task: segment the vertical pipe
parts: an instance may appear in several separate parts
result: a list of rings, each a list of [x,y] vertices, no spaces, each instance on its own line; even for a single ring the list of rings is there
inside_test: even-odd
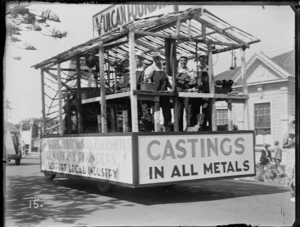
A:
[[[77,132],[80,133],[82,132],[82,118],[81,101],[81,81],[80,64],[80,59],[78,56],[76,59],[76,65],[77,83]]]
[[[63,134],[64,126],[62,116],[62,101],[61,84],[61,67],[59,62],[57,66],[57,70],[58,78],[57,76],[58,84],[58,94],[59,110],[59,135],[62,136]]]
[[[42,106],[42,114],[43,120],[42,131],[42,135],[44,135],[46,131],[46,123],[45,108],[45,90],[44,85],[45,87],[44,82],[44,72],[42,68],[41,71],[41,90]]]
[[[210,89],[209,89],[211,94],[215,94],[215,85],[213,75],[213,68],[212,51],[212,46],[210,42],[208,44],[208,65],[209,71],[208,69],[209,83]],[[217,130],[216,117],[216,111],[215,100],[213,97],[210,101],[211,111],[211,121],[212,131],[216,131]]]
[[[247,79],[246,72],[246,68],[245,51],[245,47],[240,50],[242,51],[241,58],[241,72],[243,87],[243,91],[244,95],[248,95]],[[249,113],[248,100],[249,99],[245,100],[244,105],[243,115],[244,121],[244,129],[247,130],[249,129]]]
[[[104,48],[103,41],[99,41],[99,66],[100,84],[100,97],[101,123],[101,127],[102,133],[107,133],[107,123],[106,118],[107,120],[106,102],[105,85],[105,81],[104,62]]]
[[[130,26],[129,31],[129,52],[130,78],[131,83],[130,94],[131,107],[132,127],[132,132],[138,132],[138,121],[137,106],[138,108],[137,101],[137,96],[133,94],[133,91],[136,90],[137,83],[136,80],[136,69],[135,52],[134,27]]]
[[[233,126],[232,111],[232,100],[230,99],[229,98],[227,103],[228,107],[228,131],[232,131],[233,130]]]

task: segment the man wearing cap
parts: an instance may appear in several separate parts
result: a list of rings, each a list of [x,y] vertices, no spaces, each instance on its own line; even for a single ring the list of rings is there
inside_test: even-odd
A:
[[[187,66],[188,59],[186,55],[181,55],[179,59],[179,66],[177,70],[176,79],[177,83],[176,90],[179,92],[185,91],[187,89],[192,88],[191,82],[194,78],[194,74],[192,70],[190,70]],[[183,98],[179,97],[178,100],[178,113],[179,127],[179,131],[183,131],[183,114],[185,108],[187,127],[191,126],[189,121],[191,117],[191,102],[189,98]]]
[[[146,69],[145,72],[145,81],[150,82],[154,84],[154,90],[157,91],[166,91],[168,87],[171,88],[171,86],[167,76],[164,70],[164,69],[163,65],[161,61],[162,57],[159,52],[154,52],[152,55],[153,60],[153,64]],[[155,103],[155,109],[156,111],[160,109],[162,106],[162,110],[164,119],[164,124],[166,131],[171,131],[171,108],[170,99],[167,97],[162,96],[161,95],[159,104]]]
[[[141,126],[139,123],[140,129],[140,131],[145,131],[143,132],[152,131],[152,120],[151,113],[150,111],[152,102],[150,101],[144,100],[142,101],[138,101],[138,117],[141,123]],[[144,76],[145,70],[147,66],[144,62],[145,58],[145,56],[144,52],[140,51],[136,51],[135,55],[136,65],[136,76],[137,86],[137,90],[141,90],[141,84],[144,80]]]
[[[211,130],[211,106],[209,105],[209,101],[208,99],[198,98],[194,98],[190,101],[192,102],[191,115],[192,116],[190,121],[192,126],[197,124],[197,117],[200,117],[200,106],[202,106],[202,111],[204,115],[204,117],[202,125],[201,124],[201,129],[206,130]],[[200,52],[196,67],[194,68],[194,72],[196,80],[195,87],[198,91],[200,93],[209,93],[209,80],[207,63],[207,57],[206,53],[202,52]]]

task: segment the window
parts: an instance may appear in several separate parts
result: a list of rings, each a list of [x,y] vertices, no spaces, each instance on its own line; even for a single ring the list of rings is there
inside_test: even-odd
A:
[[[266,135],[271,133],[271,124],[270,107],[270,103],[261,103],[259,104],[255,104],[254,108],[255,114],[254,112],[255,122],[255,130],[257,135],[261,134],[262,135]]]
[[[218,109],[217,111],[216,109],[217,117],[217,125],[224,125],[228,124],[228,110],[226,109]]]

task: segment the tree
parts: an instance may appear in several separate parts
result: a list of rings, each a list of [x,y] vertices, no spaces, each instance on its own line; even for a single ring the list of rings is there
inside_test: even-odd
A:
[[[6,18],[7,22],[6,25],[7,41],[12,44],[20,48],[28,50],[36,50],[36,48],[31,44],[27,42],[22,42],[22,36],[21,38],[23,32],[33,31],[38,32],[43,35],[49,36],[55,38],[61,39],[67,36],[67,32],[63,32],[59,30],[52,26],[50,22],[60,23],[60,19],[55,13],[48,9],[44,10],[39,14],[35,13],[35,12],[28,8],[31,4],[8,4],[7,7]],[[21,57],[17,56],[13,58],[16,60],[21,60]],[[16,45],[17,43],[22,45]]]

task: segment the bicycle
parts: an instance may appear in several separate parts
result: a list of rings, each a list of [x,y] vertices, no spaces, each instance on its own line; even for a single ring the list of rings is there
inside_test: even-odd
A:
[[[282,176],[276,168],[275,163],[273,160],[268,163],[269,164],[264,165],[263,170],[259,170],[257,167],[257,171],[260,172],[258,176],[258,179],[262,181],[275,181],[281,178]]]

